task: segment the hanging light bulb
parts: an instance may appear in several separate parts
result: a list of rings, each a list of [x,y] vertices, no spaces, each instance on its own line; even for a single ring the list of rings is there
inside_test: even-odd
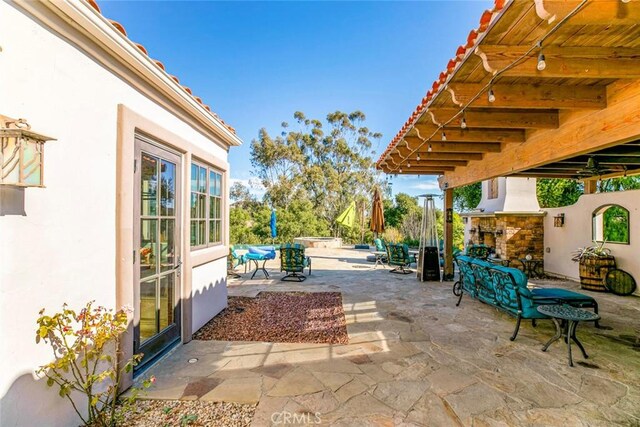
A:
[[[399,172],[402,173],[403,172],[402,168],[399,168]]]
[[[545,55],[542,53],[540,53],[538,57],[537,68],[538,71],[542,71],[546,68]]]
[[[447,140],[446,135],[444,131],[442,131],[442,138],[441,136],[442,141],[446,141]]]
[[[496,98],[493,89],[491,88],[488,93],[488,101],[491,103],[495,102]]]
[[[417,158],[418,163],[421,159],[420,155],[418,153]]]
[[[428,152],[432,152],[432,146],[430,143],[428,146]]]
[[[467,126],[466,120],[464,114],[461,120],[461,128],[466,130]]]
[[[409,168],[411,167],[411,163],[409,161],[407,164],[408,169]]]
[[[625,4],[630,2],[630,0],[621,0],[623,4],[624,2]]]

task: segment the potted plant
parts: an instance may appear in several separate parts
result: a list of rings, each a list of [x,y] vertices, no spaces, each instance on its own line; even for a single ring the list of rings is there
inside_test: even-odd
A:
[[[616,264],[615,257],[611,255],[611,250],[604,247],[606,241],[601,242],[594,242],[594,245],[588,246],[583,248],[579,248],[573,252],[572,260],[579,263],[579,271],[581,287],[583,289],[606,292],[607,290],[604,284],[604,280],[609,270],[616,268]]]

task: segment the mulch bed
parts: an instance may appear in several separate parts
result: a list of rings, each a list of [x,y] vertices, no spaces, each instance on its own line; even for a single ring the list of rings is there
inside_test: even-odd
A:
[[[256,408],[256,404],[243,404],[194,400],[190,401],[162,400],[153,400],[139,399],[130,407],[125,410],[121,408],[122,419],[118,422],[118,426],[152,427],[177,426],[216,426],[245,427],[251,424]]]
[[[228,307],[210,321],[194,334],[193,338],[199,340],[250,341],[304,343],[348,344],[348,336],[340,292],[307,293],[303,292],[261,292],[256,298],[240,297],[228,297]]]

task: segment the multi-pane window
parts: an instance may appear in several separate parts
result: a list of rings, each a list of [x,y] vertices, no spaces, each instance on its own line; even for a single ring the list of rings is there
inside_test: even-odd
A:
[[[191,168],[191,210],[190,241],[192,247],[205,247],[209,245],[221,243],[223,239],[222,232],[222,175],[214,169],[197,163],[192,163]]]

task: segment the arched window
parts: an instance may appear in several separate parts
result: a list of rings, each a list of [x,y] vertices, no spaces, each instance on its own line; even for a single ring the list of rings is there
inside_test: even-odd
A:
[[[629,244],[629,219],[629,211],[625,208],[619,205],[612,204],[603,206],[597,209],[593,213],[593,240],[600,242],[604,241],[611,243]]]

